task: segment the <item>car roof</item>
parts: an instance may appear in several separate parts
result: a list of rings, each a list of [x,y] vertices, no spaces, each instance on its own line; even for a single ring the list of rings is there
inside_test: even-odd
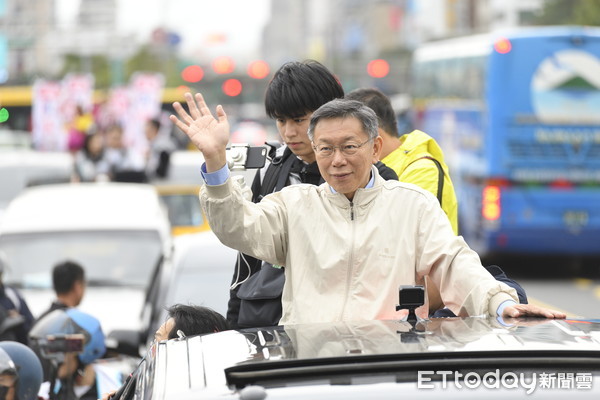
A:
[[[167,217],[155,189],[150,185],[140,184],[103,182],[103,183],[55,184],[27,188],[9,204],[0,223],[1,234],[52,231],[101,230],[147,230],[158,231],[164,237],[168,237],[170,228]]]
[[[64,152],[41,152],[25,149],[3,151],[0,156],[0,179],[3,184],[2,190],[0,194],[0,207],[4,207],[23,190],[28,186],[43,183],[64,183],[70,181],[73,170],[73,160],[71,154]]]
[[[414,383],[417,372],[423,370],[494,369],[550,371],[559,368],[583,372],[593,370],[596,382],[600,371],[600,320],[524,320],[513,326],[504,326],[494,319],[472,317],[468,318],[437,318],[414,325],[404,321],[364,321],[309,324],[223,332],[163,342],[158,345],[155,371],[163,371],[155,376],[154,387],[155,398],[184,398],[184,392],[197,394],[204,393],[220,398],[232,394],[233,389],[257,385],[264,387],[267,392],[272,388],[308,386],[312,382],[331,387],[341,383],[345,385],[372,381],[376,375],[394,375],[393,383],[410,381]]]

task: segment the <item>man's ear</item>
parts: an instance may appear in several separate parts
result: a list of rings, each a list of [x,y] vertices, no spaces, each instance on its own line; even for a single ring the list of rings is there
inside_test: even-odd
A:
[[[381,136],[377,136],[374,140],[373,151],[373,156],[372,163],[374,164],[378,162],[379,161],[383,146],[383,140]]]

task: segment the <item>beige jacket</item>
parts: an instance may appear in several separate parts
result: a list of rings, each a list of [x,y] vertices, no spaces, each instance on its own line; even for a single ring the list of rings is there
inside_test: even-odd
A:
[[[285,266],[286,280],[282,297],[283,313],[280,324],[377,319],[396,319],[402,316],[396,309],[399,285],[422,284],[427,274],[439,288],[445,305],[458,315],[494,315],[501,302],[511,299],[518,302],[515,290],[494,279],[482,266],[478,255],[468,247],[462,238],[455,235],[436,198],[430,193],[414,185],[393,181],[384,181],[373,167],[376,182],[372,188],[357,190],[352,203],[342,194],[332,193],[329,185],[293,185],[267,196],[258,204],[243,199],[240,187],[229,179],[222,185],[202,187],[200,199],[212,229],[225,245],[273,264]]]

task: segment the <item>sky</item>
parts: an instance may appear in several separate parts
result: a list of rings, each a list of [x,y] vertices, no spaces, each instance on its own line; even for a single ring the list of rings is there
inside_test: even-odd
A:
[[[161,26],[180,35],[183,39],[180,45],[182,53],[189,55],[200,55],[199,52],[211,52],[211,55],[234,55],[231,53],[250,54],[257,50],[262,29],[269,18],[271,0],[116,0],[118,9],[117,14],[117,29],[123,34],[135,34],[139,41],[145,41],[156,27]],[[79,0],[57,0],[57,16],[61,25],[67,27],[73,23]],[[225,41],[219,41],[214,38],[225,38]]]

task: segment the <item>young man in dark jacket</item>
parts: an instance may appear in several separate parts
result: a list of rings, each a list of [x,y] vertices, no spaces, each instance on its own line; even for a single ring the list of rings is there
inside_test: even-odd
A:
[[[251,187],[254,202],[258,202],[267,194],[278,191],[288,185],[302,183],[318,185],[323,182],[316,163],[314,151],[307,134],[310,118],[313,112],[321,106],[331,100],[344,97],[344,91],[339,81],[326,67],[315,61],[310,60],[302,62],[289,62],[280,67],[268,85],[265,98],[266,115],[275,120],[284,145],[274,151],[271,163],[257,172]],[[227,314],[227,321],[234,328],[242,328],[277,325],[281,316],[281,296],[285,279],[282,268],[256,259],[247,255],[239,254],[233,277]],[[380,162],[376,164],[381,175],[386,179],[397,179],[395,172]]]

